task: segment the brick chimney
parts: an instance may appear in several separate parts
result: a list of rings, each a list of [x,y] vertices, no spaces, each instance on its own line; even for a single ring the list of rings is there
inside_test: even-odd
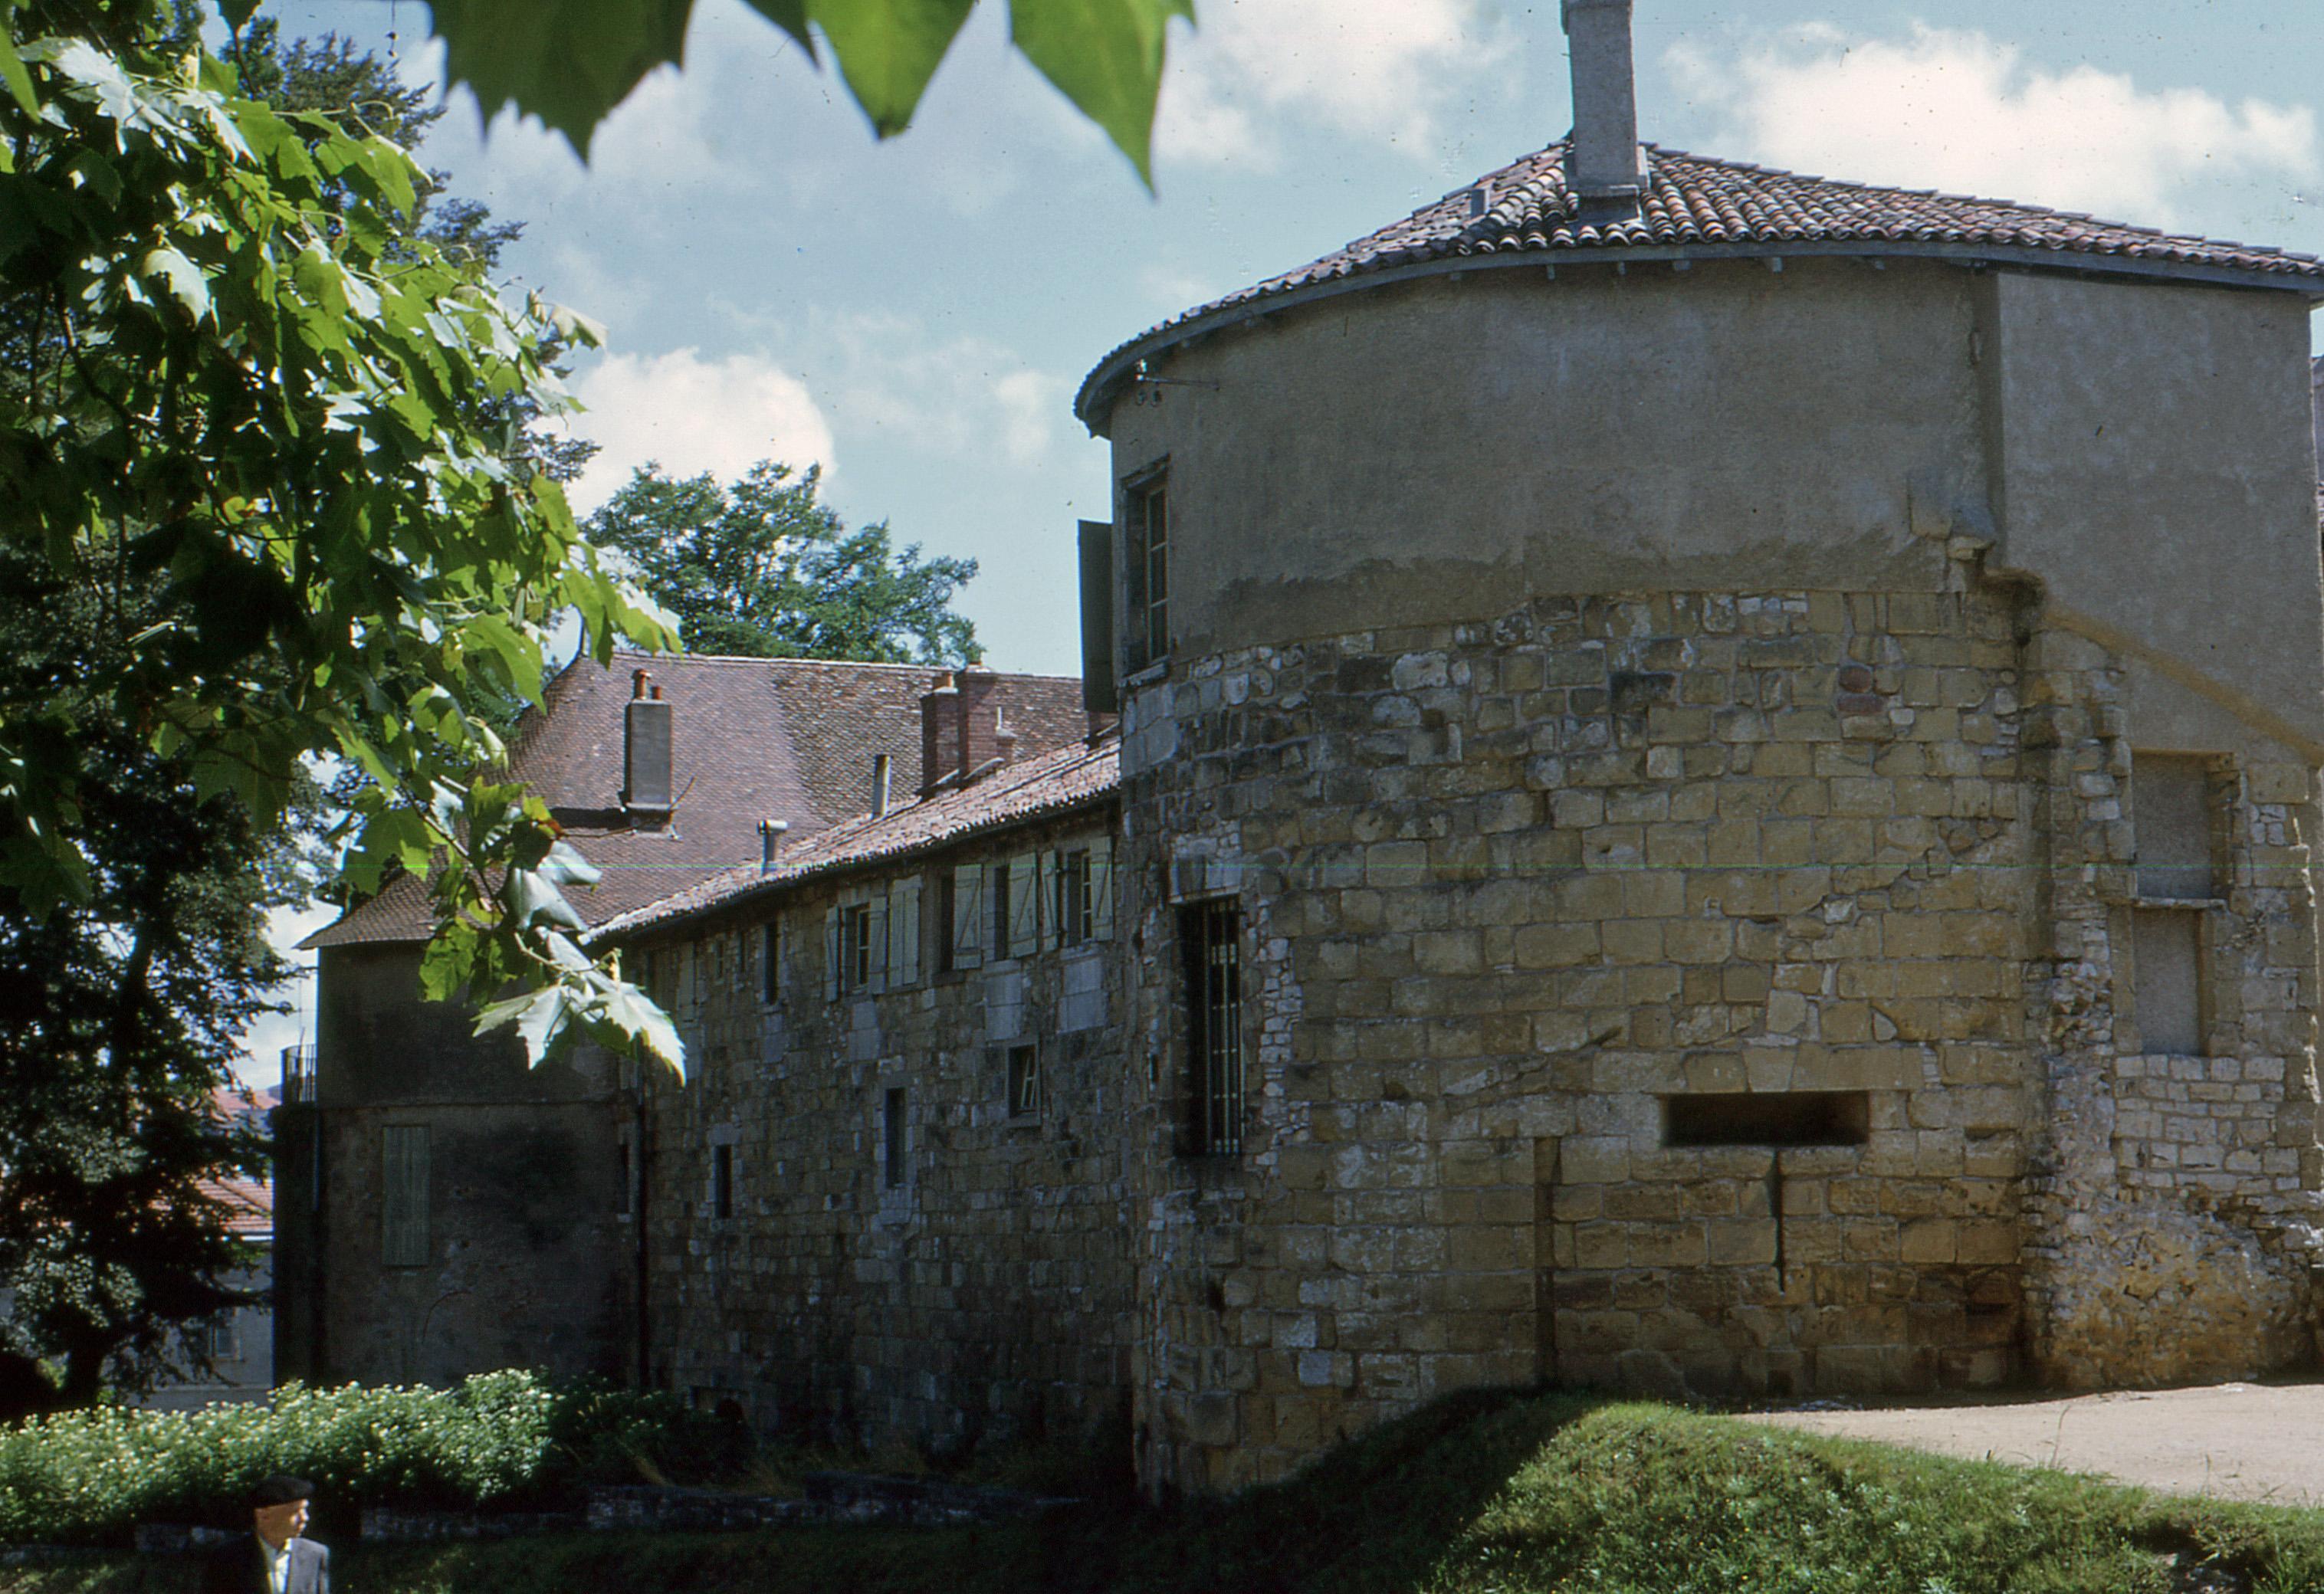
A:
[[[652,683],[650,674],[641,668],[632,673],[633,696],[625,707],[624,739],[624,787],[621,797],[634,824],[651,828],[666,824],[674,805],[674,732],[672,705],[662,698],[659,686]]]
[[[972,666],[960,671],[939,674],[922,700],[922,776],[920,792],[924,797],[946,779],[957,781],[1002,754],[999,677],[992,671]]]
[[[1635,207],[1645,183],[1645,160],[1638,144],[1631,30],[1631,0],[1562,0],[1562,23],[1569,39],[1573,125],[1567,153],[1568,183],[1582,200]]]

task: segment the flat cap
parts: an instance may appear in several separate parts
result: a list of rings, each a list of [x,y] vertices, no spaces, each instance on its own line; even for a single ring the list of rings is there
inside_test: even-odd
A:
[[[279,1506],[311,1497],[315,1491],[314,1485],[309,1480],[279,1473],[263,1479],[253,1488],[248,1497],[250,1506],[254,1508]]]

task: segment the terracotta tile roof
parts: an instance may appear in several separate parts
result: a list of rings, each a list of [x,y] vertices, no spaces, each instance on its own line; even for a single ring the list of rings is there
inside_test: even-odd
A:
[[[226,1227],[230,1233],[244,1239],[271,1239],[272,1232],[272,1186],[268,1183],[235,1178],[197,1182],[202,1193],[222,1202],[228,1210]]]
[[[922,751],[919,700],[938,672],[929,667],[839,661],[617,653],[610,668],[578,659],[548,685],[542,710],[528,711],[512,744],[511,769],[535,787],[580,852],[604,872],[596,888],[571,895],[583,917],[595,924],[666,897],[724,869],[759,859],[761,820],[786,819],[794,841],[869,807],[872,758],[882,752],[892,758],[897,787],[917,785]],[[646,669],[673,705],[677,809],[664,830],[632,830],[622,807],[624,714],[637,668]],[[1028,752],[1079,742],[1087,732],[1078,677],[1001,674],[994,696]],[[420,880],[406,875],[391,881],[376,897],[300,943],[305,948],[425,939],[433,926],[427,893]]]
[[[1118,788],[1118,735],[1111,730],[1092,742],[1080,742],[997,769],[964,786],[946,788],[876,816],[867,813],[784,846],[771,871],[753,863],[726,871],[662,899],[600,924],[589,938],[597,943],[671,926],[696,916],[780,891],[808,880],[873,863],[896,861],[991,832],[1105,802]]]
[[[1586,207],[1565,186],[1564,141],[1556,142],[1329,254],[1180,315],[1113,351],[1094,370],[1075,401],[1084,421],[1095,421],[1101,396],[1125,374],[1127,363],[1176,340],[1167,334],[1198,320],[1307,290],[1325,291],[1349,279],[1437,262],[1580,253],[1617,260],[1629,250],[1653,250],[1653,258],[1816,253],[1939,255],[2287,288],[2324,298],[2324,262],[2307,254],[2176,235],[2006,201],[1836,180],[1648,146],[1650,183],[1635,208]]]

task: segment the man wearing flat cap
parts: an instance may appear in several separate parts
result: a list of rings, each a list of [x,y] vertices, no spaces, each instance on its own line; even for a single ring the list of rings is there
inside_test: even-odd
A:
[[[263,1479],[250,1494],[254,1536],[222,1546],[209,1560],[202,1587],[203,1594],[329,1594],[328,1551],[319,1543],[300,1536],[307,1523],[313,1485],[303,1479],[279,1475]]]

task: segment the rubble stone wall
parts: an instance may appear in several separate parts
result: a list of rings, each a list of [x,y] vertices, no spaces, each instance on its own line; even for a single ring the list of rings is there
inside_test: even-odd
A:
[[[938,859],[924,876],[922,959],[917,979],[874,992],[827,998],[824,917],[833,904],[882,891],[904,871],[804,889],[782,902],[782,1000],[762,1001],[761,919],[737,919],[662,952],[681,956],[663,990],[694,1061],[687,1081],[650,1080],[646,1211],[651,1376],[706,1402],[733,1398],[759,1426],[936,1451],[1039,1436],[1084,1434],[1119,1414],[1131,1295],[1122,1185],[1120,1008],[1110,942],[1060,949],[1046,932],[1041,951],[954,972],[938,972],[938,871],[1104,837],[1111,815],[1093,814],[1063,827],[1030,828]],[[1010,1111],[1007,1052],[1037,1046],[1047,1101],[1038,1113]],[[904,1166],[888,1182],[882,1116],[890,1090],[905,1092]],[[733,1149],[732,1216],[715,1214],[712,1162],[722,1141]]]
[[[1557,1377],[1673,1394],[1861,1393],[1993,1385],[2024,1376],[2162,1382],[2237,1346],[2246,1372],[2304,1352],[2303,1225],[2313,1206],[2313,932],[2301,837],[2316,820],[2309,771],[2296,764],[2237,763],[2231,892],[2207,932],[2207,1057],[2139,1055],[2116,944],[2131,901],[2135,831],[2113,797],[2135,737],[2113,695],[2120,668],[2097,647],[2045,631],[2033,589],[1979,578],[1980,545],[1956,538],[1946,591],[1658,593],[1536,600],[1489,622],[1363,631],[1191,659],[1130,686],[1124,727],[1124,904],[1138,973],[1130,1027],[1155,1053],[1139,1101],[1138,1424],[1148,1476],[1162,1488],[1220,1488],[1283,1473],[1323,1445],[1457,1386]],[[1185,1024],[1176,917],[1185,902],[1222,894],[1241,907],[1249,1123],[1240,1156],[1185,1156]],[[1842,1116],[1796,1144],[1674,1144],[1669,1099],[1831,1092]]]

